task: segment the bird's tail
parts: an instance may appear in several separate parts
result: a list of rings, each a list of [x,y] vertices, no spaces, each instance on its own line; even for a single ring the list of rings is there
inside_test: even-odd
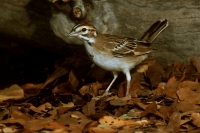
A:
[[[145,42],[150,43],[165,29],[168,25],[168,21],[166,19],[162,19],[158,21],[153,24],[145,33],[141,38],[142,41],[147,41]]]

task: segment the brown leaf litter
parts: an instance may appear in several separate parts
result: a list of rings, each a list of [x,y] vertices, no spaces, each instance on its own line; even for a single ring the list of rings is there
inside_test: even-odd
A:
[[[146,61],[131,72],[132,77],[130,90],[131,98],[124,97],[126,85],[125,78],[121,74],[110,90],[112,95],[101,98],[96,97],[102,94],[109,83],[112,79],[112,75],[108,72],[91,64],[88,59],[74,55],[71,57],[67,57],[65,61],[59,65],[55,63],[55,71],[49,75],[44,83],[32,83],[28,82],[21,85],[14,84],[1,90],[0,93],[1,106],[0,115],[0,125],[2,133],[31,133],[38,132],[61,133],[114,133],[118,132],[121,133],[146,132],[150,133],[159,132],[167,133],[176,132],[182,132],[195,133],[200,132],[200,85],[199,81],[200,73],[200,61],[193,57],[188,65],[177,62],[163,66],[157,63],[153,60]]]

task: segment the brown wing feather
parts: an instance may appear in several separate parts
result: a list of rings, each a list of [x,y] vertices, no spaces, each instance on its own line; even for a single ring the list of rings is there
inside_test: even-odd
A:
[[[123,39],[115,40],[115,43],[117,43],[112,50],[111,50],[114,56],[119,57],[129,56],[132,55],[132,56],[137,55],[135,56],[146,54],[150,52],[151,52],[150,48],[144,45],[140,45],[143,43],[147,43],[145,42],[139,41],[135,39],[131,38],[125,38]]]

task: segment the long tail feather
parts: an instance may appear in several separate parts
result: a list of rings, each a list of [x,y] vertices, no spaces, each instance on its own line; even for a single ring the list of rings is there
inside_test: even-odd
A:
[[[163,20],[160,20],[154,23],[145,33],[141,38],[142,41],[146,41],[146,42],[150,43],[164,30],[168,25],[168,21],[165,19],[161,19]]]

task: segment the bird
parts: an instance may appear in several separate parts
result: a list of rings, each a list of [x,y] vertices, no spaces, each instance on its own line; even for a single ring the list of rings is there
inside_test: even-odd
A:
[[[68,35],[70,37],[75,37],[83,41],[84,42],[84,46],[89,57],[93,62],[95,64],[101,68],[112,72],[113,76],[113,78],[111,82],[108,86],[103,95],[98,97],[102,97],[110,95],[109,90],[117,78],[119,72],[123,72],[125,74],[127,82],[126,89],[125,97],[132,97],[129,93],[131,78],[130,70],[140,63],[148,57],[148,54],[152,52],[152,50],[150,46],[152,42],[168,25],[168,21],[165,19],[160,19],[153,24],[144,34],[140,39],[138,39],[127,37],[122,37],[114,35],[104,34],[100,33],[95,27],[90,24],[79,24],[73,27],[71,31]]]

